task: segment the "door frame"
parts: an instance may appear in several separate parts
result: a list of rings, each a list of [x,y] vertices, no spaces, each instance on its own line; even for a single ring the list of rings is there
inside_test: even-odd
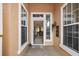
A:
[[[31,19],[30,19],[31,23],[30,22],[31,30],[30,30],[30,33],[31,33],[31,43],[33,45],[33,33],[32,32],[33,32],[33,25],[32,24],[33,24],[33,20],[36,18],[33,19],[33,14],[43,14],[43,18],[39,18],[39,19],[42,19],[44,22],[43,22],[44,23],[44,44],[41,44],[44,45],[44,46],[47,45],[48,46],[48,45],[54,45],[50,43],[51,42],[53,43],[53,37],[52,37],[53,35],[52,35],[53,32],[50,32],[50,40],[46,40],[46,20],[45,19],[47,18],[45,16],[46,14],[50,14],[50,31],[52,31],[52,23],[54,23],[52,22],[53,21],[53,18],[52,18],[53,16],[52,16],[52,12],[31,12]],[[49,42],[49,43],[46,44],[46,42]],[[38,19],[38,18],[37,19]]]

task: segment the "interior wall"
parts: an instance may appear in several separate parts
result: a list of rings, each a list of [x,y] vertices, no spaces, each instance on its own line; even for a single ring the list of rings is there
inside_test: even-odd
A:
[[[9,56],[12,55],[10,56],[17,55],[18,49],[18,7],[19,9],[18,4],[14,3],[15,4],[10,4],[4,3],[3,6],[3,24],[4,22],[3,27],[3,54],[4,56],[9,55]]]

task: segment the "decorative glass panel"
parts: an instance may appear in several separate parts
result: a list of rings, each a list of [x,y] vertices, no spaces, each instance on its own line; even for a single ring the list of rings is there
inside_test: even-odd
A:
[[[50,14],[47,14],[46,17],[46,39],[50,40]]]

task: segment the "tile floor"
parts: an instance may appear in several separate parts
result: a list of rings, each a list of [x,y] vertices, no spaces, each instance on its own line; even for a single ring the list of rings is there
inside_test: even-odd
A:
[[[69,54],[64,51],[60,48],[50,47],[46,47],[38,48],[40,47],[34,48],[30,47],[27,52],[25,52],[24,56],[71,56]]]

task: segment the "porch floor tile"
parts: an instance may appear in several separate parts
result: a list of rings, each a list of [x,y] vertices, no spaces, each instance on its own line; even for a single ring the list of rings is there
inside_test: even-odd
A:
[[[68,56],[70,55],[66,52],[64,50],[63,52],[61,48],[49,47],[38,48],[34,48],[30,47],[28,51],[25,55],[26,56]]]

